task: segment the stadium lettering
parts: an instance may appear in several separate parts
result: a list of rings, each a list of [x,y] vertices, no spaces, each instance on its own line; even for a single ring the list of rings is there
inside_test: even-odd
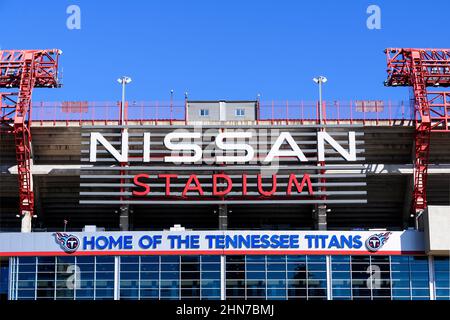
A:
[[[210,179],[212,187],[212,192],[205,192],[205,187],[199,180],[197,174],[191,174],[188,179],[184,181],[184,187],[181,196],[185,198],[188,194],[194,194],[198,196],[207,196],[222,197],[230,194],[233,190],[233,183],[237,184],[229,175],[222,173],[217,174],[212,174]],[[133,196],[140,197],[151,194],[151,185],[149,180],[155,180],[154,183],[164,181],[165,185],[165,196],[171,196],[175,195],[171,188],[171,183],[181,179],[175,174],[158,174],[156,178],[151,178],[149,174],[142,173],[134,176],[133,181],[135,187],[132,192]],[[306,188],[308,197],[314,195],[311,179],[309,174],[305,174],[299,177],[291,173],[289,176],[287,185],[283,192],[289,197],[292,193],[301,194]],[[277,182],[278,178],[276,174],[271,176],[271,187],[267,188],[263,187],[263,178],[261,174],[257,174],[256,177],[257,178],[256,189],[259,195],[267,197],[273,196],[280,188]],[[245,197],[248,193],[248,174],[241,174],[239,193]],[[223,183],[219,185],[220,181]]]
[[[164,144],[165,148],[173,152],[186,153],[191,153],[191,155],[173,155],[164,157],[164,162],[181,163],[194,163],[203,159],[203,151],[199,144],[192,142],[188,143],[182,140],[197,140],[202,138],[201,132],[170,132],[164,138]],[[252,132],[220,132],[215,138],[215,146],[218,150],[238,152],[239,151],[244,151],[245,155],[217,155],[214,160],[219,163],[247,163],[254,159],[255,151],[251,144],[243,143],[232,143],[229,141],[225,142],[226,139],[251,139],[253,136]],[[126,128],[121,134],[121,147],[119,152],[100,132],[91,132],[90,137],[90,162],[97,162],[97,150],[99,144],[103,146],[110,155],[112,155],[117,162],[128,162],[129,142],[129,136],[128,131]],[[267,164],[281,157],[295,157],[301,162],[308,162],[308,160],[289,132],[281,132],[271,147],[269,153],[261,162]],[[348,150],[344,149],[338,142],[325,131],[316,132],[317,148],[317,157],[318,161],[325,161],[325,143],[327,143],[347,161],[356,161],[356,151],[355,132],[351,131],[348,132]],[[143,135],[143,146],[142,155],[144,163],[150,162],[150,145],[151,133],[146,131]],[[284,143],[288,144],[289,148],[281,148]],[[182,141],[175,142],[177,139]]]

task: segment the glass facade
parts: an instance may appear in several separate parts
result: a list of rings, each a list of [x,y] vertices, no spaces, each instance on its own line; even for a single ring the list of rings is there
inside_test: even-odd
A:
[[[433,299],[450,300],[450,261],[448,257],[404,256],[385,256],[379,255],[365,256],[281,255],[260,255],[198,256],[194,255],[184,256],[174,255],[170,256],[86,256],[42,257],[10,257],[9,270],[9,298],[13,300],[36,299],[85,299],[89,300],[114,299],[209,299],[220,300],[222,292],[225,299],[262,299],[275,300],[308,299],[333,299],[337,300],[380,299],[425,300]]]
[[[226,256],[226,299],[327,299],[327,286],[326,256],[245,256]]]

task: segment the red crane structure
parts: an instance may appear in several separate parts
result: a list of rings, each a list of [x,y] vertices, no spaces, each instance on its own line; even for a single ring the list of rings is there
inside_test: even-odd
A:
[[[58,78],[58,58],[62,51],[55,49],[48,50],[0,50],[0,88],[17,88],[19,92],[14,92],[0,93],[0,135],[10,134],[14,135],[17,166],[19,191],[19,201],[20,215],[29,217],[26,227],[22,222],[22,231],[31,231],[31,218],[34,214],[34,197],[32,184],[31,163],[31,101],[33,88],[39,88],[46,87],[50,88],[61,87]]]
[[[450,132],[449,120],[450,116],[450,91],[438,91],[432,88],[450,87],[450,49],[426,49],[404,48],[389,48],[385,50],[387,58],[388,75],[385,86],[412,86],[414,96],[415,128],[414,186],[411,209],[413,215],[415,216],[427,207],[427,172],[429,160],[430,140],[432,132]]]

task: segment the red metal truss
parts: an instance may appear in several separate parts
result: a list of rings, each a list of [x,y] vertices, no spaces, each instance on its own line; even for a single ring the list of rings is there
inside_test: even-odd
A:
[[[450,49],[415,49],[389,48],[385,50],[387,56],[388,76],[385,86],[412,86],[414,94],[414,103],[416,130],[415,137],[414,187],[411,211],[415,214],[427,208],[427,200],[426,193],[430,143],[431,132],[450,132],[449,125],[449,100],[447,92],[433,91],[427,87],[450,87]]]
[[[19,88],[18,92],[0,94],[0,126],[2,135],[10,133],[14,134],[19,188],[19,203],[20,213],[33,215],[34,209],[34,197],[32,185],[31,166],[31,100],[33,87],[59,87],[58,74],[58,58],[61,50],[51,50],[4,50],[0,51],[0,87],[5,88]]]

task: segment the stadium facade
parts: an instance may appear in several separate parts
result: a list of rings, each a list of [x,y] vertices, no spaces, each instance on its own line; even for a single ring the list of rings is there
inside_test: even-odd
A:
[[[289,299],[356,300],[361,299],[450,300],[450,136],[448,130],[449,100],[445,94],[442,106],[445,117],[431,134],[426,167],[426,203],[418,180],[424,172],[417,166],[418,150],[417,99],[412,103],[382,101],[316,102],[211,101],[125,102],[126,119],[119,119],[120,103],[90,102],[33,103],[33,123],[28,122],[33,139],[30,144],[30,179],[22,173],[16,123],[15,134],[1,134],[0,293],[3,299],[15,300],[66,299],[76,300],[127,299]],[[30,184],[33,197],[22,193]],[[400,86],[401,77],[392,77]]]

